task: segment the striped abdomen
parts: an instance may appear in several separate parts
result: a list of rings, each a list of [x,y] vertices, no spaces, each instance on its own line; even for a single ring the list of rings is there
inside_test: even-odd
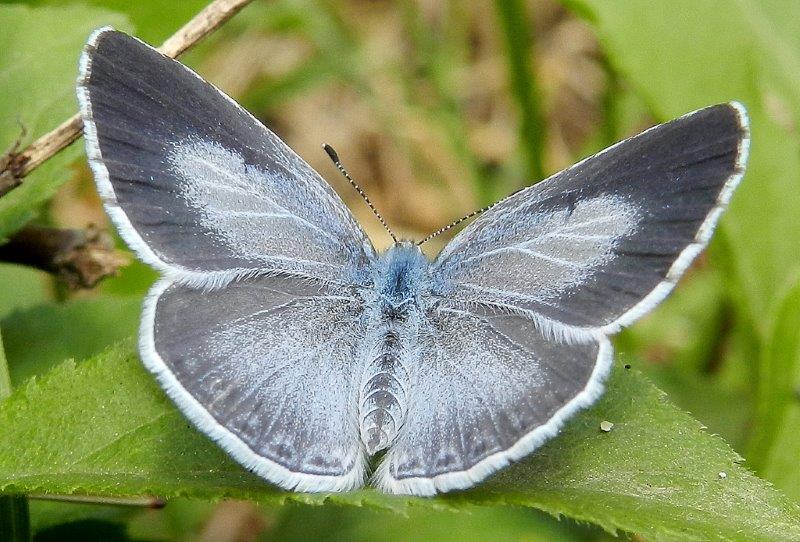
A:
[[[379,352],[367,365],[362,382],[360,398],[359,421],[361,438],[370,455],[388,447],[394,439],[405,417],[406,393],[408,382],[408,374],[402,363],[402,347],[396,330],[390,328],[382,337]]]

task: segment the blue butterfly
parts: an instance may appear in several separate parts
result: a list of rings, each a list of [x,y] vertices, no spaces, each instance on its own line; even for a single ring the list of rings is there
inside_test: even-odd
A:
[[[747,114],[738,102],[712,106],[647,130],[493,205],[452,239],[432,262],[423,255],[419,243],[400,240],[380,255],[332,188],[276,136],[232,100],[189,69],[130,36],[103,27],[92,35],[82,55],[78,88],[88,156],[106,210],[132,251],[162,274],[144,302],[139,347],[142,360],[184,414],[242,465],[281,487],[302,491],[345,491],[365,484],[370,455],[385,452],[372,482],[386,492],[425,495],[470,487],[553,438],[567,419],[599,398],[613,359],[610,337],[661,302],[706,244],[744,171],[749,141]]]

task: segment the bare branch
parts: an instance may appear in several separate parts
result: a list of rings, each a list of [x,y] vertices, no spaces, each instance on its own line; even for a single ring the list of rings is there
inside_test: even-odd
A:
[[[115,249],[113,240],[107,232],[92,226],[86,229],[61,229],[36,226],[26,226],[10,238],[8,242],[0,246],[0,262],[15,263],[32,267],[54,274],[71,289],[91,288],[106,277],[116,275],[121,267],[130,263],[130,256]]]
[[[41,137],[19,152],[10,152],[0,157],[0,197],[21,184],[24,178],[44,162],[68,146],[80,137],[83,125],[80,116],[76,114],[53,130]],[[166,55],[175,58],[184,53],[221,26],[253,0],[215,0],[163,43],[159,50]]]
[[[216,30],[253,0],[216,0],[210,4],[163,43],[159,49],[163,54],[176,59],[207,36]]]

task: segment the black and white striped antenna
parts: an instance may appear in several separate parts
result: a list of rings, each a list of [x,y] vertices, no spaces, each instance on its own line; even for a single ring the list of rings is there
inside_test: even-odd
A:
[[[399,243],[398,239],[390,228],[385,220],[372,203],[366,194],[356,182],[355,182],[342,165],[338,155],[334,149],[329,144],[323,144],[323,148],[337,168],[355,189],[359,194],[382,225],[392,238],[395,244]]]
[[[474,211],[433,232],[423,239],[415,244],[420,247],[423,244],[457,226],[463,222],[472,218],[486,211],[495,206],[498,202],[496,202]]]

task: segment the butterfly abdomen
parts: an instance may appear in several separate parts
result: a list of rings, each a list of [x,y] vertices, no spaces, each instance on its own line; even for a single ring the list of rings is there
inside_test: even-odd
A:
[[[405,417],[406,391],[409,376],[402,360],[403,351],[400,345],[399,330],[389,329],[382,338],[378,352],[367,365],[362,382],[360,399],[359,420],[361,438],[369,454],[371,455],[389,446],[393,441]]]
[[[359,408],[359,423],[361,439],[370,455],[385,449],[391,445],[405,420],[408,399],[407,391],[410,387],[410,369],[413,365],[412,354],[415,350],[409,346],[416,343],[417,307],[411,303],[405,303],[398,307],[390,303],[382,303],[372,314],[372,328],[368,335],[373,346],[361,380]]]

